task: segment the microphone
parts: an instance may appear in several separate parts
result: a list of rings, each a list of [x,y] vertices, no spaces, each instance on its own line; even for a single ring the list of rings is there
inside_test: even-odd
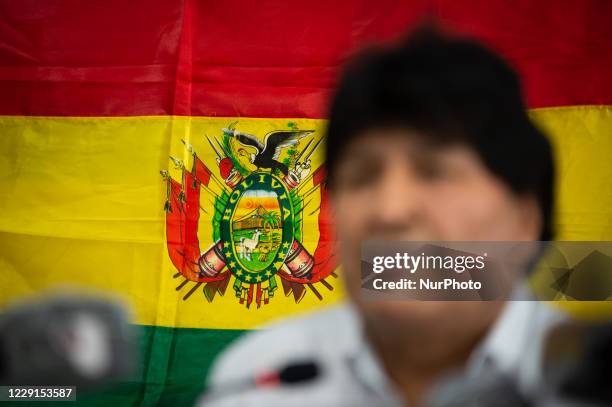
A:
[[[214,399],[218,399],[228,394],[233,394],[259,388],[272,388],[286,386],[295,386],[307,383],[318,378],[321,372],[318,364],[313,361],[308,360],[304,361],[297,361],[286,365],[279,370],[263,372],[259,373],[254,376],[236,380],[228,381],[212,386],[204,391],[204,401],[209,402]]]
[[[318,376],[319,372],[318,365],[311,361],[304,361],[306,362],[301,362],[290,364],[275,372],[268,372],[257,375],[254,378],[255,387],[273,387],[283,385],[294,385],[313,380]]]
[[[559,399],[572,400],[576,405],[585,406],[607,406],[612,405],[612,388],[608,385],[612,374],[612,322],[591,324],[585,323],[569,323],[558,327],[551,332],[545,353],[544,362],[544,369],[547,386],[555,391],[548,391],[538,405],[548,406],[559,405]]]
[[[86,387],[94,387],[102,383],[122,377],[132,372],[136,361],[134,357],[135,337],[129,325],[127,313],[119,304],[100,299],[71,295],[26,302],[8,309],[0,314],[0,385],[68,385]]]

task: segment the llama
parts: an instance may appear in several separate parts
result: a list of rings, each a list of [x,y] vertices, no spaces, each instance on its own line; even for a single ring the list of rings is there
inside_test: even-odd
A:
[[[247,238],[243,237],[240,240],[241,252],[240,254],[242,258],[247,259],[251,262],[251,255],[253,251],[257,246],[259,242],[259,238],[262,233],[260,230],[256,230],[251,238]]]

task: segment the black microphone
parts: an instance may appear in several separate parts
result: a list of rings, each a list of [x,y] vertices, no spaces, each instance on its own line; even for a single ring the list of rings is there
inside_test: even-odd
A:
[[[129,324],[127,313],[121,304],[102,299],[81,296],[63,295],[35,301],[25,301],[0,313],[0,385],[68,385],[84,387],[93,387],[129,375],[136,364],[135,342],[136,338]]]
[[[203,402],[209,402],[215,399],[221,398],[227,395],[259,388],[272,388],[286,386],[294,386],[304,384],[316,379],[321,375],[321,370],[319,366],[316,362],[309,360],[297,361],[286,365],[280,369],[258,373],[254,376],[225,382],[209,387],[204,393]]]
[[[568,323],[557,327],[550,334],[545,353],[544,363],[547,386],[553,390],[548,392],[539,405],[559,405],[558,400],[571,400],[577,405],[612,406],[612,388],[609,381],[612,376],[612,323]]]
[[[292,364],[286,366],[278,372],[279,384],[283,384],[292,385],[313,380],[319,375],[319,369],[318,365],[311,361],[298,363]]]

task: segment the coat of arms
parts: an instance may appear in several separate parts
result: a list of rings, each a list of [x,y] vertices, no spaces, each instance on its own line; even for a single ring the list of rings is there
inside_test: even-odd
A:
[[[206,136],[208,146],[216,156],[217,167],[214,171],[208,168],[198,156],[192,145],[185,143],[185,148],[190,156],[191,165],[187,169],[184,162],[174,157],[169,157],[182,175],[181,182],[171,178],[168,171],[160,171],[167,183],[166,220],[166,235],[170,259],[178,271],[173,277],[184,279],[176,289],[179,290],[191,282],[193,286],[182,299],[188,299],[201,285],[206,299],[212,302],[216,294],[224,295],[230,283],[237,300],[246,306],[268,304],[280,286],[286,296],[292,295],[297,304],[309,290],[321,300],[320,287],[333,288],[324,278],[336,277],[332,234],[327,217],[327,195],[324,183],[325,175],[323,165],[313,170],[310,158],[321,146],[322,140],[313,130],[301,130],[293,123],[289,123],[287,130],[272,131],[262,137],[238,131],[235,122],[220,130],[220,138]],[[309,196],[319,194],[319,231],[319,243],[312,254],[302,244],[303,228],[315,226],[304,222],[304,210],[312,211]],[[212,219],[212,245],[204,250],[199,247],[198,232],[201,212],[206,212],[206,219]],[[204,195],[214,202],[212,213],[207,212],[199,203]],[[216,183],[216,193],[210,186]]]

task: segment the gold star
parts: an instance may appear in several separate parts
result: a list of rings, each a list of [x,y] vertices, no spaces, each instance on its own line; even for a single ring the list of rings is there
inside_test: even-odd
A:
[[[244,273],[240,270],[237,270],[236,273],[237,276],[240,276]]]
[[[224,248],[228,248],[229,247],[229,243],[228,242],[224,242],[223,245]]]
[[[265,274],[267,275],[265,276],[269,276],[267,277],[271,276],[272,272],[271,274],[271,271],[267,270]]]
[[[255,281],[257,282],[261,282],[262,278],[260,275],[258,275],[255,277]]]
[[[250,281],[251,280],[251,276],[249,275],[248,274],[245,278],[246,281]]]
[[[282,248],[288,248],[289,244],[286,242],[284,242],[282,246],[284,247]]]
[[[236,263],[232,261],[230,264],[230,265],[232,268],[236,267]]]
[[[227,257],[231,257],[232,255],[231,251],[226,251],[225,254]]]

